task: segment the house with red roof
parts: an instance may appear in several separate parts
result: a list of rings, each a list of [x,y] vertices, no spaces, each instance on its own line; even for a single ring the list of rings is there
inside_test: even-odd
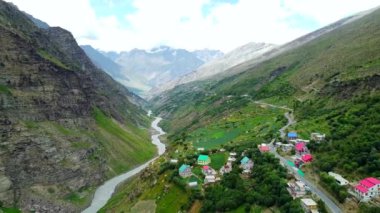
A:
[[[301,160],[305,163],[311,162],[313,159],[312,155],[310,154],[304,154],[303,156],[302,154]]]
[[[258,148],[261,153],[268,152],[270,151],[270,149],[268,145],[264,143],[260,145],[258,145]]]
[[[373,177],[369,177],[359,181],[359,182],[354,188],[355,195],[362,201],[368,201],[372,199],[373,198],[380,196],[380,180]]]

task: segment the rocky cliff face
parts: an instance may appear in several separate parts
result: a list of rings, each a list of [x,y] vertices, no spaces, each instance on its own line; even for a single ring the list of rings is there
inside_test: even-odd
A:
[[[141,139],[141,143],[149,145],[149,139],[138,130],[149,126],[143,110],[135,104],[143,102],[139,97],[131,93],[102,71],[96,68],[77,44],[70,32],[60,28],[38,28],[26,15],[7,3],[0,1],[0,146],[0,200],[7,205],[16,205],[26,211],[53,212],[76,212],[87,204],[95,187],[107,178],[120,172],[119,167],[113,165],[110,156],[112,141],[107,140],[106,121],[132,136],[130,138],[120,139],[121,143],[128,144],[135,136]],[[132,166],[142,162],[146,159],[136,159],[127,166]],[[120,157],[121,161],[131,160]],[[134,152],[140,151],[130,149]]]

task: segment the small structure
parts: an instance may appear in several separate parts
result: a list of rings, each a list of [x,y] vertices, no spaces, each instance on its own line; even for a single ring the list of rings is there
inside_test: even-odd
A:
[[[225,152],[225,150],[226,149],[222,148],[218,151],[223,152]]]
[[[312,155],[310,154],[306,154],[302,155],[301,160],[304,162],[302,163],[307,163],[312,161],[313,159]]]
[[[230,152],[229,156],[230,155],[232,157],[236,157],[237,153],[235,152]]]
[[[309,152],[307,148],[305,143],[303,142],[298,142],[300,143],[296,143],[295,148],[296,154],[301,156],[301,155],[309,153]]]
[[[287,188],[290,194],[293,198],[294,199],[301,197],[302,197],[307,194],[306,193],[305,184],[301,181],[298,181],[294,182],[288,182],[288,188]]]
[[[269,152],[270,150],[270,148],[267,144],[263,143],[259,145],[258,144],[258,148],[260,152],[264,153],[265,152]]]
[[[231,163],[232,162],[236,161],[236,158],[232,156],[228,157],[228,160],[227,161]]]
[[[191,168],[189,165],[184,164],[183,163],[179,169],[179,175],[184,178],[189,177],[192,175]]]
[[[319,142],[324,141],[326,136],[325,134],[317,133],[311,133],[311,139],[317,142]]]
[[[368,201],[372,199],[372,198],[379,197],[380,195],[380,180],[377,179],[373,177],[369,177],[359,181],[359,183],[354,188],[354,190],[356,197],[362,201]]]
[[[339,174],[332,172],[328,172],[328,175],[333,176],[331,177],[335,177],[334,178],[338,184],[342,186],[350,184],[349,183],[349,181],[345,179]]]
[[[310,141],[311,140],[302,139],[298,138],[297,140],[296,138],[296,143],[301,143],[301,142],[305,143],[309,143]]]
[[[172,164],[177,164],[178,162],[178,160],[176,159],[171,159],[170,162]]]
[[[286,135],[288,136],[288,140],[295,140],[299,137],[298,136],[296,132],[290,132]]]
[[[294,160],[295,167],[296,166],[298,168],[300,168],[304,163],[301,159],[297,158]]]
[[[189,182],[188,185],[190,187],[196,187],[198,185],[197,181],[191,181],[193,182]]]
[[[202,167],[202,172],[205,176],[210,175],[216,175],[217,173],[214,169],[209,166],[206,165]]]
[[[232,170],[232,166],[231,162],[227,162],[224,166],[221,167],[219,171],[221,175],[228,173],[230,173]]]
[[[216,181],[216,177],[213,175],[207,175],[209,176],[205,176],[204,183],[206,184],[211,183],[215,183]]]
[[[292,150],[294,146],[295,145],[289,144],[282,144],[281,146],[281,150],[284,152],[288,152]]]
[[[211,160],[209,156],[207,155],[199,155],[198,160],[197,158],[197,163],[200,165],[207,165],[212,162],[211,161]]]
[[[241,163],[240,168],[244,169],[243,170],[243,173],[250,173],[253,167],[253,161],[249,159],[249,158],[245,156],[240,162]]]
[[[206,149],[202,147],[200,147],[196,149],[198,150],[196,151],[204,151]]]
[[[304,198],[306,199],[301,199],[301,205],[305,211],[305,212],[310,213],[318,213],[318,209],[317,204],[314,200],[309,198]]]

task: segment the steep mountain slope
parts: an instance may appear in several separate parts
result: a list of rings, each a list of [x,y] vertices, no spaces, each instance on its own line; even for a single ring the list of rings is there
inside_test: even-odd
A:
[[[94,66],[69,32],[60,28],[38,28],[26,15],[10,4],[0,1],[0,140],[1,144],[0,167],[0,199],[4,205],[20,207],[25,211],[52,212],[75,212],[87,205],[95,187],[106,179],[145,161],[154,155],[155,149],[150,143],[148,131],[149,121],[144,112],[136,103],[142,103],[141,99],[116,82],[109,76]]]
[[[186,135],[199,128],[210,125],[247,106],[251,100],[259,100],[282,105],[286,105],[294,109],[298,123],[294,128],[304,137],[309,137],[310,132],[319,131],[326,132],[329,136],[330,142],[323,145],[317,145],[312,149],[316,154],[316,165],[319,170],[326,171],[335,170],[355,180],[361,177],[370,176],[380,176],[379,171],[373,168],[380,166],[378,120],[379,112],[379,97],[380,27],[380,10],[373,10],[350,17],[294,41],[282,47],[280,53],[276,53],[273,57],[258,64],[244,65],[245,71],[239,74],[219,80],[211,79],[182,85],[152,100],[156,110],[170,118],[166,125],[167,129],[171,131],[173,136]],[[363,156],[372,156],[365,160]]]

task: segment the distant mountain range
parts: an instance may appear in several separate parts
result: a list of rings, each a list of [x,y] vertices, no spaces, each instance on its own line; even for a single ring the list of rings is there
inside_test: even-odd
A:
[[[167,82],[172,81],[193,71],[205,63],[223,56],[222,52],[218,50],[210,50],[206,49],[202,50],[197,50],[192,52],[184,49],[177,49],[166,46],[161,46],[150,49],[151,50],[134,49],[130,51],[124,51],[119,53],[115,52],[106,52],[97,50],[90,46],[82,46],[82,48],[93,62],[95,64],[100,68],[104,70],[115,79],[136,93],[142,96],[146,96],[148,91],[157,89]]]

